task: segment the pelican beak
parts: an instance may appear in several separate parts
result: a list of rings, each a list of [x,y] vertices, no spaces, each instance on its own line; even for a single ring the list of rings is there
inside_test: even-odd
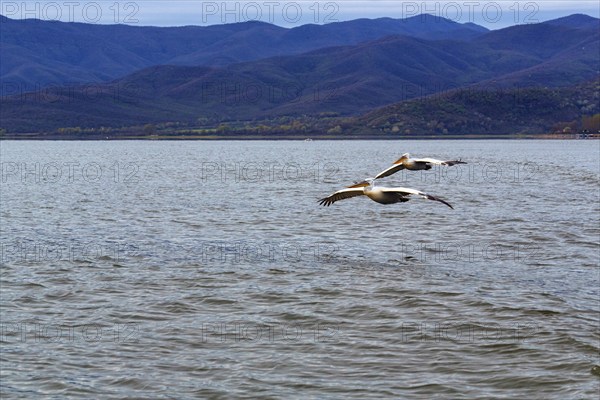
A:
[[[347,188],[357,188],[370,186],[370,183],[367,181],[363,181],[361,182],[360,182],[350,186],[347,186]]]

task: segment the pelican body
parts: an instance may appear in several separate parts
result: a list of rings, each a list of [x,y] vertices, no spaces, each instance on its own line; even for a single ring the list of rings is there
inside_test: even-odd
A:
[[[377,187],[364,187],[364,194],[372,200],[378,203],[383,204],[394,204],[400,202],[405,202],[409,200],[408,198],[399,193],[387,191],[384,190],[389,188]],[[400,187],[396,189],[401,189]]]

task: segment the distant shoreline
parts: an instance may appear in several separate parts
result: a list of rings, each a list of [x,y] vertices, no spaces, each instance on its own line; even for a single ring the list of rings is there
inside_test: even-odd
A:
[[[296,135],[138,135],[109,136],[101,135],[92,135],[85,137],[70,135],[42,135],[38,134],[32,135],[20,134],[18,135],[4,135],[0,141],[21,141],[25,140],[40,141],[106,141],[110,140],[121,141],[141,140],[148,141],[230,141],[234,140],[249,141],[273,141],[288,140],[301,141],[336,140],[533,140],[579,140],[600,139],[600,134],[583,135],[577,134],[516,134],[508,135],[504,134],[492,135],[487,134],[477,135],[408,135],[391,137],[387,135],[311,135],[302,136]]]

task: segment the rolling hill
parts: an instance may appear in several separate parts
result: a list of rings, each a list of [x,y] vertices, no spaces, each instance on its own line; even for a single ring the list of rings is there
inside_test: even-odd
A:
[[[556,88],[548,87],[488,89],[477,88],[459,89],[418,99],[406,101],[381,108],[346,122],[346,133],[367,132],[388,134],[393,136],[414,135],[458,135],[533,134],[546,133],[569,126],[581,126],[584,119],[596,115],[593,132],[599,134],[600,108],[600,79],[596,79],[573,86]]]

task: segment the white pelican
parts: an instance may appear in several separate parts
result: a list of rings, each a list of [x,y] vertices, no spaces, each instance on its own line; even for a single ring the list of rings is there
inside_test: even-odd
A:
[[[372,200],[381,204],[391,204],[409,201],[409,195],[415,195],[430,200],[438,201],[446,205],[451,208],[453,208],[450,204],[445,201],[420,191],[414,189],[398,187],[393,188],[374,186],[375,178],[368,178],[364,181],[338,191],[323,199],[319,200],[319,205],[329,206],[337,201],[358,196],[365,195]]]
[[[375,179],[378,179],[389,176],[403,169],[414,170],[428,170],[432,168],[432,165],[439,165],[452,166],[458,164],[465,164],[467,163],[460,160],[443,161],[431,158],[411,159],[409,153],[406,153],[390,167],[376,175]]]

